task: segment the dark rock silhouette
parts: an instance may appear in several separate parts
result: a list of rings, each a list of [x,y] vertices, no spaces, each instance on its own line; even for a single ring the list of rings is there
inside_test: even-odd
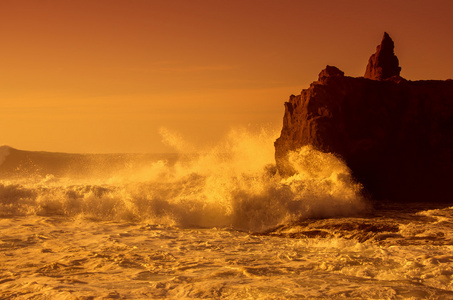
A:
[[[169,165],[174,165],[181,156],[178,154],[86,154],[64,153],[37,151],[28,151],[20,150],[7,146],[0,146],[0,180],[6,180],[26,178],[32,179],[41,178],[45,178],[50,175],[58,177],[69,177],[73,179],[100,177],[107,177],[135,166],[141,166],[155,162],[159,160],[166,160]]]
[[[369,79],[378,80],[383,80],[391,77],[400,75],[401,68],[399,65],[399,61],[394,52],[394,42],[390,37],[385,31],[381,44],[376,47],[376,53],[371,56],[368,63],[364,77]]]
[[[281,135],[275,142],[275,154],[278,171],[284,176],[291,175],[294,171],[288,163],[287,153],[306,145],[311,145],[321,151],[334,153],[343,158],[357,180],[361,182],[372,198],[396,201],[453,201],[453,190],[450,186],[453,181],[453,81],[408,81],[399,76],[400,70],[397,59],[393,52],[393,43],[386,33],[382,43],[370,59],[365,78],[348,77],[336,67],[328,66],[319,74],[319,78],[297,96],[292,95],[286,104]]]

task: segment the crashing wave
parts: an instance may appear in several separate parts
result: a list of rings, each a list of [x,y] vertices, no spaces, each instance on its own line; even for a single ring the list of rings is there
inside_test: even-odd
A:
[[[84,178],[63,177],[49,174],[32,177],[27,172],[24,177],[1,181],[0,187],[0,203],[2,215],[64,215],[70,217],[81,215],[91,218],[134,221],[181,226],[230,227],[238,229],[258,231],[300,219],[351,215],[363,211],[366,206],[361,193],[361,185],[354,181],[348,168],[339,158],[331,154],[319,152],[308,146],[290,154],[290,160],[297,172],[293,177],[283,179],[274,171],[276,167],[269,163],[273,161],[272,141],[275,135],[263,133],[257,136],[243,130],[232,132],[225,141],[201,155],[182,158],[173,164],[165,160],[160,160],[114,170],[109,176],[91,176]],[[55,153],[54,160],[47,154],[52,166],[62,156]]]

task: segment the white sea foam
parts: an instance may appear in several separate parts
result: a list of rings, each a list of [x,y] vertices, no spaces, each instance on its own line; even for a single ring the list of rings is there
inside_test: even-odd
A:
[[[128,222],[90,220],[80,216],[72,219],[53,215],[6,218],[0,218],[0,247],[1,261],[4,271],[1,275],[0,294],[5,298],[61,298],[72,299],[90,297],[109,298],[146,299],[292,299],[299,298],[322,299],[450,299],[453,295],[453,251],[451,240],[444,240],[441,235],[434,239],[429,236],[405,237],[388,236],[385,240],[372,239],[362,242],[355,239],[337,237],[291,238],[249,234],[231,229],[185,229],[152,224]],[[399,214],[391,213],[396,217],[385,220],[381,216],[367,220],[376,224],[394,222],[402,227],[400,234],[404,234],[404,224],[413,223],[418,229],[431,232],[434,225],[413,215],[411,219],[398,219]],[[314,221],[331,228],[342,223],[364,222],[364,219],[347,217]],[[447,224],[453,224],[453,216],[449,215]],[[452,229],[437,228],[446,234]],[[404,212],[405,207],[401,206],[397,209]]]
[[[160,160],[124,164],[112,156],[101,157],[102,165],[93,160],[81,160],[94,163],[79,177],[66,177],[57,166],[66,156],[52,162],[50,170],[59,170],[58,174],[46,171],[44,161],[53,156],[49,153],[39,164],[39,171],[35,174],[28,168],[13,168],[15,175],[26,169],[22,175],[3,179],[0,183],[0,260],[3,271],[0,275],[0,293],[3,298],[28,299],[124,298],[129,299],[294,299],[299,298],[322,299],[449,299],[453,297],[453,208],[424,209],[417,213],[403,205],[387,207],[382,211],[351,217],[365,208],[365,202],[360,195],[360,185],[353,180],[347,167],[335,156],[306,147],[290,154],[289,159],[297,173],[290,178],[279,178],[273,165],[272,133],[252,134],[244,130],[235,130],[221,143],[210,149],[196,149],[201,155],[187,155],[178,161]],[[167,131],[174,145],[185,145],[180,151],[188,150],[186,142],[179,143],[177,135]],[[97,172],[91,168],[109,164],[115,159],[115,167]],[[23,161],[19,152],[13,154],[18,162]],[[253,231],[267,230],[260,233],[249,233],[237,229]],[[336,218],[315,219],[331,216]]]
[[[66,178],[58,178],[50,174],[33,182],[29,178],[0,185],[0,196],[3,215],[25,215],[32,214],[45,215],[58,214],[72,216],[82,214],[92,218],[141,221],[182,226],[227,227],[257,231],[303,218],[341,216],[355,214],[366,207],[360,195],[360,185],[354,182],[346,165],[334,155],[320,152],[308,146],[290,154],[290,160],[297,172],[293,177],[282,179],[275,171],[272,143],[276,133],[263,131],[256,135],[242,129],[234,130],[219,144],[209,149],[198,149],[202,154],[183,159],[171,165],[162,160],[134,169],[125,169],[105,177],[94,177],[76,181]],[[170,143],[176,146],[189,144],[163,129],[164,137],[170,138]]]

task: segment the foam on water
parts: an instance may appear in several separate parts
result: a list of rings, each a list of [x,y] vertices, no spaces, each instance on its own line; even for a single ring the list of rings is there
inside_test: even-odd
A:
[[[255,135],[245,130],[233,130],[222,142],[209,149],[196,149],[202,154],[189,156],[171,165],[162,160],[149,163],[133,169],[129,168],[118,170],[108,176],[73,179],[52,175],[18,178],[0,182],[1,215],[5,216],[24,215],[50,215],[54,214],[70,216],[82,215],[103,220],[117,220],[138,221],[179,226],[228,227],[255,231],[298,220],[302,218],[352,215],[364,210],[366,206],[360,194],[361,186],[352,179],[350,171],[342,161],[332,154],[319,152],[308,146],[290,154],[290,161],[297,172],[293,177],[282,179],[275,173],[273,141],[276,133],[263,131]],[[188,149],[192,152],[195,148],[168,130],[162,130],[163,137],[179,150]]]
[[[431,208],[384,203],[379,210],[367,211],[366,203],[360,195],[361,186],[351,176],[349,169],[336,156],[306,147],[290,154],[289,160],[297,172],[290,178],[280,178],[275,172],[272,143],[276,134],[264,132],[253,134],[244,130],[235,130],[222,142],[209,149],[199,149],[167,130],[161,132],[178,150],[202,153],[181,155],[179,161],[127,159],[123,156],[103,156],[87,159],[80,155],[32,154],[12,149],[0,169],[0,288],[0,294],[6,299],[81,299],[85,298],[164,299],[294,299],[298,298],[321,299],[449,299],[453,297],[453,207]],[[74,170],[74,161],[92,164],[77,176]],[[62,168],[71,165],[71,172],[65,173]]]
[[[453,295],[453,252],[451,236],[446,239],[438,235],[435,239],[423,232],[444,232],[446,236],[452,230],[437,228],[422,218],[407,219],[372,217],[367,221],[376,224],[393,222],[397,228],[397,235],[377,236],[364,241],[340,236],[304,238],[288,238],[280,236],[253,234],[227,229],[176,228],[153,224],[91,220],[81,217],[76,218],[28,216],[0,219],[0,255],[1,259],[0,292],[4,297],[23,299],[36,298],[61,298],[74,299],[93,296],[106,298],[149,299],[220,299],[294,299],[298,298],[321,299],[450,299]],[[339,224],[366,223],[365,219],[345,217],[306,222],[327,230]],[[437,213],[445,214],[449,225],[453,224],[453,215],[442,209]],[[360,226],[346,231],[352,236],[361,230]],[[292,232],[298,232],[294,226]]]

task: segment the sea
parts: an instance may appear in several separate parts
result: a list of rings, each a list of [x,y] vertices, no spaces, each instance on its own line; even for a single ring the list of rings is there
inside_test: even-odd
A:
[[[369,197],[340,158],[333,154],[320,152],[307,146],[289,154],[289,161],[297,172],[293,176],[282,178],[275,169],[273,142],[276,133],[251,133],[246,130],[234,130],[222,141],[194,152],[182,151],[188,147],[172,135],[167,138],[176,148],[172,154],[81,154],[25,151],[6,146],[0,147],[0,299],[453,299],[453,207],[429,198],[423,203],[375,201]]]

